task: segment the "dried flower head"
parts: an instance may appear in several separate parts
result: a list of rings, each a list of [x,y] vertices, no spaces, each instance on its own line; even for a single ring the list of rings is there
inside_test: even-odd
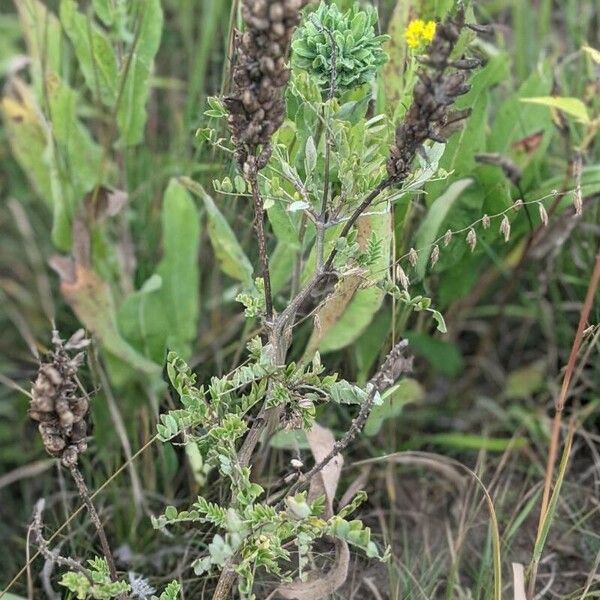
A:
[[[77,372],[84,359],[84,352],[78,352],[72,356],[72,352],[84,349],[90,343],[83,331],[79,330],[65,343],[54,330],[52,341],[54,347],[47,360],[40,365],[36,379],[32,387],[29,416],[39,423],[38,427],[45,448],[49,454],[60,458],[63,465],[70,468],[76,465],[79,455],[86,450],[87,418],[89,405],[87,397],[78,393]]]
[[[282,124],[285,111],[283,92],[289,78],[289,71],[286,64],[292,36],[300,18],[300,10],[307,0],[243,0],[242,13],[246,28],[244,32],[236,32],[235,44],[236,62],[233,71],[232,93],[223,100],[229,112],[228,121],[236,151],[237,162],[242,169],[249,155],[256,155],[258,148],[263,147],[257,163],[258,168],[264,167],[270,156],[270,141],[274,133]]]
[[[418,49],[423,47],[432,41],[436,30],[436,23],[433,21],[424,21],[421,19],[415,19],[409,23],[405,31],[405,38],[408,46],[413,49]]]
[[[450,107],[458,97],[468,92],[470,88],[466,82],[468,72],[478,64],[477,60],[464,59],[453,61],[450,58],[465,22],[463,9],[459,9],[455,19],[448,19],[437,26],[426,57],[422,58],[423,68],[418,72],[419,80],[414,87],[412,103],[404,119],[396,129],[395,141],[390,150],[387,168],[392,183],[399,183],[407,177],[410,172],[411,162],[425,141],[430,140],[444,143],[450,135],[470,113],[469,109],[451,111]]]
[[[379,67],[387,61],[388,57],[382,47],[383,42],[388,39],[388,35],[375,35],[378,18],[376,9],[371,6],[361,7],[358,3],[342,14],[335,3],[321,2],[316,11],[310,14],[303,25],[299,28],[292,44],[293,54],[292,59],[295,66],[309,72],[317,82],[322,90],[330,92],[331,82],[334,78],[334,92],[338,95],[371,81]]]
[[[490,217],[486,214],[484,214],[481,221],[484,229],[488,229],[490,226]]]

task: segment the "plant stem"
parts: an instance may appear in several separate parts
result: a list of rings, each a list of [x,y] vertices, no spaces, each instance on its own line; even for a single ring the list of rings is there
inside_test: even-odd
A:
[[[247,172],[247,179],[250,185],[254,204],[254,219],[253,224],[257,237],[259,256],[264,286],[264,290],[266,310],[266,318],[269,323],[273,318],[273,306],[271,285],[269,269],[269,261],[264,226],[264,203],[260,193],[257,178],[256,162],[253,161]]]
[[[70,468],[70,472],[77,486],[79,494],[87,508],[90,518],[96,529],[109,570],[111,581],[117,581],[117,574],[113,556],[103,527],[101,521],[92,501],[91,496],[83,477],[81,473],[76,466]]]
[[[359,413],[344,436],[334,444],[332,449],[320,462],[315,464],[309,471],[295,482],[285,494],[284,498],[293,495],[303,488],[307,487],[313,477],[321,471],[354,440],[363,428],[370,414],[376,395],[394,384],[402,373],[409,372],[412,368],[412,359],[405,358],[402,354],[409,343],[405,340],[401,340],[390,351],[379,369],[369,382],[369,391],[361,406]]]

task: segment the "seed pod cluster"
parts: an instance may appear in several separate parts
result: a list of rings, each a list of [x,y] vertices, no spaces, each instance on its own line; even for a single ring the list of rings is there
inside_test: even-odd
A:
[[[47,360],[40,365],[36,379],[32,387],[29,415],[33,420],[39,423],[38,428],[46,451],[51,455],[60,458],[63,465],[72,469],[77,463],[79,454],[86,450],[87,418],[89,405],[87,397],[79,394],[76,376],[85,354],[81,351],[90,343],[83,330],[79,330],[66,342],[60,338],[57,332],[53,332],[53,349]]]
[[[263,146],[258,162],[258,168],[265,166],[270,154],[269,143],[274,133],[282,124],[285,112],[283,93],[289,77],[289,71],[286,65],[293,33],[300,20],[300,10],[307,0],[245,0],[242,7],[242,13],[246,28],[243,33],[237,32],[235,41],[236,61],[233,71],[232,93],[223,100],[229,112],[228,121],[236,151],[236,160],[242,169],[249,155],[255,155],[259,146]]]
[[[387,166],[388,173],[394,183],[399,183],[409,175],[412,161],[426,139],[444,143],[459,123],[469,115],[469,110],[450,111],[450,107],[459,96],[468,92],[467,75],[479,62],[473,59],[464,59],[452,61],[450,57],[462,29],[465,25],[464,12],[460,9],[456,16],[437,25],[436,32],[428,50],[428,56],[423,61],[423,67],[419,73],[419,79],[414,87],[412,103],[404,119],[397,128],[394,143],[391,148]]]

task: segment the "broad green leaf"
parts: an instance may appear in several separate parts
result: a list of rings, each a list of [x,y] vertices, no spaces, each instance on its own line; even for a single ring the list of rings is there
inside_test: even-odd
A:
[[[46,150],[49,138],[49,128],[47,122],[43,119],[41,110],[30,87],[18,78],[13,78],[12,83],[12,89],[17,93],[4,95],[0,101],[0,108],[12,153],[15,158],[29,179],[37,195],[52,207],[52,188]]]
[[[487,151],[508,155],[514,155],[512,147],[514,143],[540,130],[545,131],[552,126],[549,111],[540,105],[520,102],[522,98],[545,95],[549,93],[552,87],[552,76],[548,69],[540,71],[534,71],[515,93],[505,100],[497,110],[492,122],[490,134],[488,138]]]
[[[581,122],[586,124],[590,122],[590,118],[585,104],[580,99],[572,97],[560,97],[548,96],[546,97],[539,97],[521,98],[521,102],[537,104],[560,110],[566,113]]]
[[[147,356],[158,362],[163,362],[168,347],[185,356],[189,355],[191,343],[196,338],[199,307],[199,269],[198,254],[200,238],[199,214],[196,207],[185,187],[173,179],[169,184],[165,193],[162,211],[163,256],[154,275],[147,280],[140,290],[128,296],[119,309],[119,326],[125,337]]]
[[[159,48],[162,31],[163,15],[160,0],[132,0],[130,7],[131,16],[134,25],[133,29],[137,32],[133,47],[129,51],[120,73],[122,92],[117,111],[117,121],[121,135],[121,142],[126,145],[135,145],[142,141],[147,116],[146,105],[150,89],[150,77],[152,70],[154,58]]]
[[[382,404],[374,407],[369,416],[363,430],[364,434],[370,437],[374,436],[378,434],[385,420],[396,418],[401,414],[405,406],[410,403],[420,402],[423,399],[425,392],[421,385],[417,380],[410,378],[405,378],[400,381],[384,396]]]
[[[353,345],[352,349],[354,353],[357,370],[358,371],[356,379],[358,384],[362,385],[367,381],[372,370],[376,362],[385,348],[385,343],[389,339],[391,319],[391,311],[384,308],[378,312],[368,327],[362,334],[360,339],[360,343]]]
[[[178,346],[191,342],[196,337],[199,308],[199,269],[198,254],[200,239],[200,227],[198,211],[190,195],[182,184],[173,179],[169,184],[165,193],[162,215],[164,256],[157,270],[163,281],[162,291],[168,316],[172,326],[168,345],[178,351]]]
[[[77,117],[77,107],[78,97],[77,93],[63,82],[59,80],[47,92],[52,120],[52,131],[60,158],[59,167],[63,188],[69,187],[72,191],[74,205],[69,209],[73,212],[86,193],[101,183],[102,171],[101,163],[103,154],[100,146],[95,143],[90,134]],[[60,202],[63,200],[55,196],[54,201]],[[70,229],[71,221],[64,225]]]
[[[32,59],[34,86],[37,92],[41,93],[43,84],[48,76],[60,73],[62,53],[62,33],[60,23],[57,17],[46,8],[46,3],[38,0],[20,0],[14,3],[18,12],[21,25],[27,48],[27,54]]]
[[[466,188],[473,184],[473,180],[467,178],[452,183],[444,193],[432,203],[416,234],[415,245],[419,251],[418,260],[415,270],[418,278],[422,279],[425,274],[434,242],[444,233],[441,230],[442,225],[458,199]]]
[[[64,82],[57,80],[47,93],[52,121],[52,131],[54,138],[54,144],[48,146],[47,154],[50,167],[53,186],[52,198],[54,207],[53,236],[54,243],[62,250],[70,248],[72,243],[71,236],[73,220],[78,207],[86,194],[101,182],[103,172],[101,163],[103,155],[102,149],[94,141],[88,131],[78,119],[76,111],[78,97],[75,91],[68,87]]]
[[[290,280],[293,272],[297,256],[297,252],[291,249],[287,243],[280,241],[275,248],[270,257],[270,271],[272,291],[275,294],[279,293],[287,284]]]
[[[127,340],[147,357],[151,357],[159,364],[164,358],[164,353],[169,332],[170,322],[167,317],[161,294],[161,290],[163,283],[160,275],[154,274],[144,283],[140,289],[128,295],[119,307],[118,318],[119,329]]]
[[[11,83],[12,93],[4,97],[0,104],[13,154],[31,181],[36,192],[53,210],[52,237],[56,246],[62,250],[70,249],[73,217],[77,207],[87,192],[95,186],[101,173],[100,169],[101,151],[77,117],[76,108],[77,97],[74,91],[65,84],[56,76],[47,88],[46,96],[53,121],[50,125],[44,120],[43,113],[31,88],[15,76]]]
[[[84,15],[77,10],[77,3],[73,0],[61,0],[60,9],[60,19],[67,35],[71,41],[87,86],[95,97],[100,99],[105,105],[112,107],[116,101],[118,90],[118,69],[115,52],[108,37],[92,20],[91,15]]]
[[[202,199],[207,212],[208,232],[219,266],[224,273],[250,287],[253,287],[253,267],[243,250],[229,224],[216,205],[212,198],[201,185],[187,177],[182,177],[178,179],[184,186]]]
[[[94,10],[99,19],[105,24],[103,25],[109,26],[113,24],[115,18],[115,14],[117,9],[117,5],[111,0],[93,0],[93,4]]]
[[[271,207],[267,211],[267,215],[277,239],[284,243],[289,247],[297,250],[299,247],[298,233],[293,221],[290,212],[285,207],[282,202],[276,199]]]

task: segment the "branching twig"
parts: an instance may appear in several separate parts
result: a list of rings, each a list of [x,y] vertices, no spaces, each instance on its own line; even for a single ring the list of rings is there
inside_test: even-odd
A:
[[[401,340],[391,350],[377,372],[370,380],[368,386],[368,394],[361,406],[360,411],[343,437],[335,443],[328,455],[297,480],[286,493],[285,497],[293,495],[302,489],[308,486],[312,478],[325,468],[333,458],[347,448],[362,430],[370,414],[376,396],[394,384],[402,374],[412,371],[412,358],[407,358],[402,354],[409,343],[405,340]]]
[[[92,580],[89,570],[84,567],[78,562],[71,558],[62,556],[56,551],[51,551],[48,543],[43,536],[43,522],[42,515],[45,505],[45,500],[41,499],[36,502],[34,509],[31,526],[35,541],[43,557],[48,561],[81,573],[91,582]]]
[[[81,473],[75,465],[69,470],[76,484],[80,496],[84,502],[88,511],[90,518],[96,529],[109,570],[111,581],[117,581],[117,574],[113,556],[100,519],[92,501],[90,493]]]

